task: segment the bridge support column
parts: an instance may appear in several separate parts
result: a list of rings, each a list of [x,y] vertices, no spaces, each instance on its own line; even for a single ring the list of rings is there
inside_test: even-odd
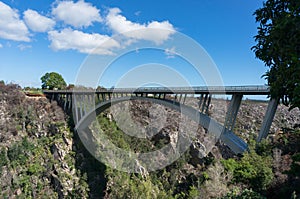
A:
[[[63,106],[63,94],[60,94],[59,97],[59,103],[60,101],[59,105],[62,106]]]
[[[55,94],[52,94],[50,101],[51,102],[55,100]]]
[[[183,104],[184,104],[186,100],[187,94],[184,95]]]
[[[78,118],[78,121],[81,119],[84,114],[84,102],[83,104],[84,96],[83,95],[79,95],[79,105],[78,103],[79,107],[79,112],[80,114]]]
[[[206,103],[208,96],[208,94],[205,94],[204,98],[204,102],[203,100],[202,105],[201,112],[204,113],[204,111]]]
[[[181,103],[182,97],[182,93],[181,95],[180,93],[178,102]]]
[[[83,93],[82,98],[82,106],[83,114],[80,116],[82,117],[86,114],[87,104],[88,95],[84,95]]]
[[[199,101],[198,106],[199,110],[200,110],[203,98],[203,94],[201,94],[200,98],[199,96]]]
[[[68,95],[68,110],[71,111],[72,109],[72,95],[70,95],[72,94]]]
[[[233,94],[232,97],[229,107],[226,114],[225,122],[224,127],[228,129],[230,131],[232,131],[235,125],[235,123],[238,112],[241,102],[243,95],[241,94]]]
[[[209,93],[209,95],[206,107],[205,113],[208,114],[209,110],[209,108],[211,101],[212,97]]]
[[[75,116],[74,121],[75,119],[76,123],[80,120],[80,114],[79,116],[80,112],[79,103],[78,101],[80,101],[79,99],[79,95],[77,94],[73,94],[73,99],[72,103],[74,103],[72,109],[74,112],[75,110]]]
[[[268,134],[274,117],[276,112],[279,101],[278,99],[271,99],[269,102],[264,118],[257,140],[259,142],[264,138],[266,138]]]
[[[66,110],[67,106],[68,100],[68,95],[66,93],[64,96],[64,109],[66,112],[67,108]]]

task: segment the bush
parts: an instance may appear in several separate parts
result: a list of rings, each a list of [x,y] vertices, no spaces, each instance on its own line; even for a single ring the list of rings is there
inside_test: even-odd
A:
[[[26,162],[28,158],[28,154],[32,154],[31,153],[34,148],[34,146],[32,143],[28,142],[27,138],[24,138],[20,143],[16,143],[11,147],[8,150],[7,155],[9,159],[12,163],[12,164],[16,166],[17,165],[24,165]]]
[[[259,193],[254,191],[250,189],[251,190],[247,189],[246,189],[244,190],[240,193],[239,194],[234,191],[232,191],[229,193],[224,197],[221,199],[265,199],[265,197],[260,194]]]
[[[222,160],[223,166],[224,164],[225,169],[233,173],[234,182],[238,183],[240,182],[251,185],[249,186],[257,191],[265,191],[272,181],[274,177],[272,170],[272,158],[269,156],[261,156],[256,153],[252,148],[250,151],[245,153],[243,157],[239,160],[231,159],[226,160]]]
[[[8,164],[8,161],[6,157],[6,153],[4,148],[3,147],[0,151],[0,176],[2,173],[2,167]]]

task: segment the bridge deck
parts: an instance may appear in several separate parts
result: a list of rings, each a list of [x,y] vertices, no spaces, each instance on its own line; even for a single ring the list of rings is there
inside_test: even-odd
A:
[[[160,94],[158,93],[165,94],[220,94],[218,95],[226,94],[230,95],[234,94],[251,95],[267,95],[271,92],[268,86],[227,86],[223,87],[219,86],[202,87],[175,87],[171,88],[157,87],[152,87],[130,88],[114,88],[99,90],[76,90],[78,89],[70,90],[46,90],[42,91],[46,94],[48,93],[50,94],[54,93],[61,94],[73,94],[71,93],[77,94],[110,93],[135,93],[140,94],[138,93]]]

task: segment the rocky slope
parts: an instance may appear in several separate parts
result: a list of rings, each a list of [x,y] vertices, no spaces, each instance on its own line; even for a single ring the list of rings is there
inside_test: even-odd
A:
[[[61,108],[54,103],[50,104],[46,98],[28,98],[22,93],[17,85],[0,85],[0,198],[63,198],[67,197],[80,198],[86,198],[88,195],[88,187],[85,178],[75,166],[75,154],[73,151],[73,135],[68,126],[67,119]]]
[[[153,190],[152,197],[157,198],[171,196],[175,198],[220,198],[232,191],[232,195],[245,194],[246,199],[252,196],[256,198],[263,198],[262,194],[274,199],[273,190],[282,189],[278,197],[286,194],[290,195],[295,189],[295,177],[290,177],[286,172],[290,170],[293,161],[291,156],[298,151],[297,143],[299,132],[293,135],[292,131],[299,131],[300,110],[296,109],[289,111],[287,107],[279,105],[268,139],[272,142],[265,142],[257,149],[260,155],[253,151],[253,140],[258,134],[267,106],[267,102],[244,100],[241,105],[234,131],[252,146],[252,151],[239,163],[240,157],[235,156],[223,143],[218,142],[212,137],[207,135],[204,129],[177,112],[163,106],[143,101],[132,101],[122,103],[112,106],[110,110],[99,116],[99,122],[108,136],[118,147],[141,153],[157,150],[168,144],[176,146],[180,134],[191,134],[192,142],[191,146],[178,160],[161,170],[154,172],[145,172],[141,173],[142,180],[133,174],[127,174],[109,169],[106,172],[107,179],[106,198],[122,197],[126,194],[135,195],[149,189]],[[229,101],[214,99],[208,113],[222,124],[224,122],[224,118]],[[220,162],[233,157],[241,167],[237,174],[233,174],[227,171]],[[234,184],[234,175],[241,175],[252,176],[256,173],[255,180],[261,181],[259,185],[255,182],[251,186],[247,180],[240,184]],[[195,99],[187,99],[188,104],[196,107],[197,103]],[[181,121],[187,126],[179,126]],[[135,137],[148,138],[147,141]],[[253,193],[246,188],[255,189]],[[262,192],[260,185],[265,187]],[[281,143],[283,138],[286,143]],[[230,164],[234,161],[229,159]],[[236,179],[243,179],[241,176]],[[161,156],[160,160],[165,159]],[[138,164],[143,165],[142,161]],[[257,172],[266,172],[260,174]]]
[[[165,107],[161,105],[145,101],[133,101],[129,102],[125,102],[112,106],[109,113],[106,114],[110,121],[115,120],[119,128],[133,136],[151,138],[154,140],[157,138],[165,138],[169,142],[174,145],[177,140],[178,135],[178,131],[182,131],[179,133],[187,133],[193,138],[192,147],[198,150],[199,157],[206,156],[215,146],[216,143],[218,148],[230,152],[213,138],[205,133],[206,131],[202,127],[197,125],[187,117],[174,110]],[[269,102],[249,100],[243,100],[240,107],[237,118],[234,131],[237,135],[241,136],[247,142],[251,139],[255,139],[258,135],[268,104]],[[280,134],[287,129],[299,128],[300,122],[300,110],[296,108],[290,111],[285,105],[279,104],[275,117],[270,130],[269,138],[273,138],[275,135]],[[208,114],[223,125],[225,120],[226,112],[230,102],[230,100],[212,99]],[[195,108],[197,108],[197,99],[187,98],[186,100],[186,104]]]
[[[226,171],[220,161],[224,158],[235,157],[228,148],[211,136],[207,135],[205,130],[186,117],[171,109],[143,101],[133,101],[118,104],[99,116],[98,120],[106,136],[118,147],[137,153],[145,153],[157,150],[168,144],[175,150],[177,141],[190,136],[192,144],[178,160],[160,170],[150,172],[143,168],[143,162],[136,162],[136,173],[127,173],[105,166],[88,153],[76,134],[73,134],[72,123],[56,103],[50,103],[46,98],[28,98],[22,93],[17,85],[0,85],[0,198],[127,198],[199,198],[222,197],[233,189],[242,191],[245,187],[252,188],[249,184],[236,185],[230,182],[233,178],[232,174]],[[259,163],[260,158],[264,158],[273,169],[275,178],[271,190],[287,182],[291,178],[283,172],[290,169],[292,162],[290,151],[298,151],[298,134],[293,134],[289,131],[299,128],[300,118],[300,112],[297,108],[289,112],[287,107],[279,105],[271,130],[270,137],[274,142],[271,150],[267,150],[265,157],[256,154],[245,156],[249,159]],[[242,102],[235,128],[235,132],[247,141],[256,136],[259,130],[268,103],[247,100]],[[228,101],[214,99],[208,113],[219,122],[223,123]],[[196,107],[198,102],[194,99],[187,99],[188,104]],[[97,132],[92,131],[95,137]],[[250,165],[246,160],[245,165]]]

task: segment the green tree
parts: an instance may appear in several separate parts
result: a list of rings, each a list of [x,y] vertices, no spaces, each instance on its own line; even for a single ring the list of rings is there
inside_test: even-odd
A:
[[[268,82],[271,90],[271,98],[280,98],[283,104],[290,106],[290,110],[296,107],[300,107],[300,14],[299,16],[300,8],[300,0],[267,0],[263,5],[263,7],[255,11],[256,21],[259,22],[258,33],[255,37],[256,45],[251,48],[255,53],[256,57],[262,60],[269,69],[264,76]]]
[[[49,89],[51,90],[55,88],[60,89],[64,89],[67,85],[65,81],[61,75],[55,72],[50,72],[52,73],[47,73],[43,76],[41,77],[42,85],[42,89]]]
[[[253,141],[250,141],[249,152],[245,152],[240,160],[238,160],[231,158],[221,161],[223,164],[225,169],[233,174],[233,182],[238,183],[243,183],[248,185],[256,191],[266,191],[269,186],[272,182],[274,178],[274,175],[272,171],[272,157],[263,153],[263,155],[259,155],[254,149],[254,145]]]

